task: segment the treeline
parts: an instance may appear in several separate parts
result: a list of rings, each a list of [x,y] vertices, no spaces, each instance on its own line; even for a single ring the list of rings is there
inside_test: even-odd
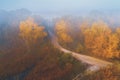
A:
[[[67,17],[67,18],[64,17],[60,19],[55,23],[54,30],[55,31],[59,41],[61,45],[67,48],[75,51],[78,52],[85,54],[94,56],[107,59],[114,59],[112,58],[120,59],[120,27],[118,26],[111,26],[106,22],[103,21],[105,20],[92,21],[82,20],[79,18],[74,19],[76,18]]]

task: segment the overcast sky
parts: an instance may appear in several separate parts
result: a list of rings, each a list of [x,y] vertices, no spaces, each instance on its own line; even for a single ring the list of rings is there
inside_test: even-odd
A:
[[[42,12],[47,11],[45,12],[49,11],[48,12],[52,11],[50,12],[63,11],[61,12],[68,11],[73,11],[88,10],[109,10],[120,9],[120,0],[0,0],[0,9],[11,10],[23,8],[26,8],[32,11],[44,11]]]

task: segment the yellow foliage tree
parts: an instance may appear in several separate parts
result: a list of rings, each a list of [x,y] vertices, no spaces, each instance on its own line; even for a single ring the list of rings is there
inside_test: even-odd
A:
[[[99,56],[105,57],[109,57],[110,56],[109,53],[108,54],[106,49],[108,49],[109,45],[108,40],[109,42],[109,37],[111,34],[111,30],[107,25],[106,23],[99,21],[101,22],[96,22],[92,24],[92,26],[86,29],[83,34],[84,34],[85,40],[85,44],[86,48],[92,51],[94,55]]]
[[[119,57],[120,50],[119,49],[119,39],[117,35],[118,34],[113,33],[115,34],[111,34],[109,37],[109,43],[108,41],[109,45],[107,50],[109,55],[107,56],[111,58],[112,57]]]
[[[68,27],[67,23],[63,20],[61,20],[57,22],[55,26],[55,30],[60,41],[62,41],[66,43],[70,43],[74,40],[72,38],[68,33]]]
[[[46,35],[47,37],[47,33],[44,31],[44,27],[42,26],[38,26],[34,21],[32,18],[29,18],[25,21],[21,22],[19,27],[20,29],[20,36],[25,42],[27,46],[28,47],[29,47],[36,43],[39,38],[43,39]]]

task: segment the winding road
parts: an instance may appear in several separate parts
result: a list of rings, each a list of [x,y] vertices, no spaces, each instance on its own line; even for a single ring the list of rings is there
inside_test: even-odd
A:
[[[80,61],[89,65],[91,66],[86,70],[95,71],[96,71],[100,69],[101,68],[105,67],[109,65],[113,65],[113,63],[99,59],[85,55],[83,55],[79,53],[73,52],[64,48],[61,46],[59,44],[56,37],[55,36],[52,32],[48,31],[50,37],[53,45],[60,50],[65,53],[68,53],[72,55],[70,56],[72,56],[76,59]]]

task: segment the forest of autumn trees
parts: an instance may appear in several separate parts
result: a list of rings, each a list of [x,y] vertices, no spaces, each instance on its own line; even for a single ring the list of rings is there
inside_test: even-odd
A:
[[[85,21],[80,22],[80,21],[77,22],[70,19],[65,19],[61,18],[63,19],[58,20],[57,24],[56,22],[54,29],[55,27],[56,36],[58,37],[59,41],[63,47],[70,49],[73,51],[80,52],[78,53],[92,56],[107,59],[113,60],[115,59],[119,60],[120,58],[120,28],[118,27],[111,26],[107,23],[101,20],[99,21],[95,21],[91,22]],[[119,80],[120,78],[119,72],[120,70],[120,65],[114,64],[118,66],[117,67],[113,66],[109,66],[106,68],[101,69],[98,71],[97,72],[85,75],[81,74],[81,77],[78,78],[78,80]],[[69,36],[67,38],[63,37],[61,37],[65,35]],[[120,63],[119,61],[116,62]],[[66,46],[63,45],[67,44],[66,45]],[[65,34],[62,34],[63,33]]]
[[[12,30],[15,30],[15,33],[14,31],[10,33],[12,34],[6,35],[10,37],[10,38],[5,37],[7,36],[3,36],[5,41],[7,42],[11,41],[11,44],[16,44],[14,45],[10,45],[10,46],[9,50],[6,46],[9,45],[8,43],[2,45],[4,45],[5,46],[6,50],[2,50],[4,51],[1,53],[3,56],[0,55],[0,80],[10,80],[8,79],[15,80],[38,80],[60,80],[62,79],[69,80],[75,76],[80,72],[82,72],[86,69],[86,65],[82,64],[69,55],[66,54],[66,55],[55,48],[54,47],[51,43],[50,39],[47,32],[46,26],[36,23],[35,19],[33,18],[27,18],[24,20],[20,21],[20,24],[15,26],[17,27],[16,28],[11,27]],[[0,46],[1,48],[4,46]],[[6,33],[5,31],[4,34]],[[17,28],[17,31],[16,29]]]
[[[117,59],[118,65],[120,62],[120,28],[119,26],[117,27],[113,25],[112,26],[103,20],[99,21],[95,21],[83,20],[81,18],[63,17],[60,19],[55,21],[55,24],[53,21],[54,26],[50,27],[46,27],[47,23],[48,22],[44,20],[40,17],[36,16],[36,18],[28,18],[23,16],[23,19],[17,20],[18,17],[22,18],[21,17],[26,13],[19,15],[18,14],[15,18],[13,13],[10,20],[5,22],[3,23],[5,24],[0,24],[0,80],[9,80],[7,79],[16,80],[23,80],[21,79],[30,80],[70,80],[80,73],[84,72],[88,66],[89,65],[87,65],[76,60],[72,57],[69,55],[65,54],[54,47],[50,40],[49,36],[49,32],[48,34],[46,30],[51,28],[55,31],[55,35],[56,35],[61,46],[65,48],[78,53],[106,59]],[[119,70],[115,67],[109,67],[98,71],[93,74],[83,76],[83,80],[119,80],[120,78],[118,74],[120,73],[120,65],[118,66]]]
[[[65,19],[60,19],[62,20],[59,20],[55,26],[55,31],[59,40],[60,40],[60,43],[68,44],[68,43],[72,45],[66,46],[69,48],[71,46],[75,46],[71,49],[74,50],[77,52],[90,52],[85,54],[88,54],[94,56],[110,59],[111,58],[120,58],[120,28],[118,27],[110,27],[108,24],[101,20],[102,21],[98,21],[90,23],[90,24],[86,22],[84,22],[78,25],[79,24],[77,24],[73,25],[74,22],[73,20],[73,23],[69,22],[69,20],[66,21]],[[72,24],[73,26],[69,26],[68,24]],[[75,32],[75,29],[80,31],[76,32]],[[74,34],[78,35],[80,36],[71,35]],[[74,27],[74,28],[72,31],[71,28],[72,28]]]

